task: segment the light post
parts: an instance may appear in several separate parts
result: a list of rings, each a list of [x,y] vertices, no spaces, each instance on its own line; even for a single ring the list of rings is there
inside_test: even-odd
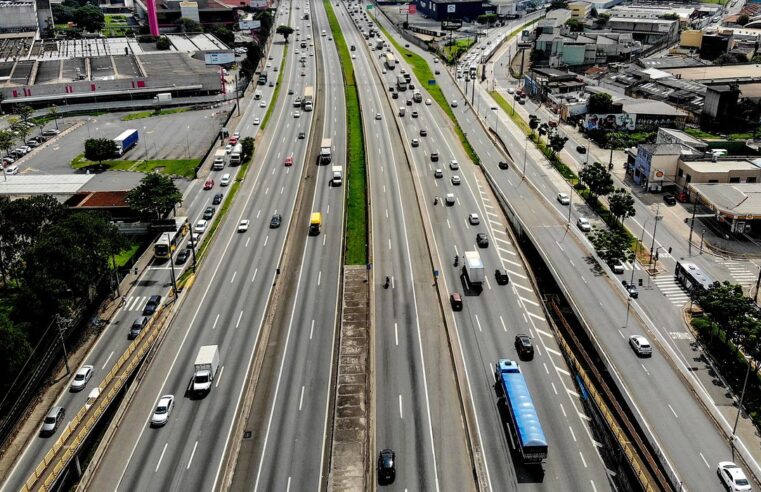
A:
[[[490,110],[494,111],[495,117],[495,134],[496,132],[498,136],[499,135],[498,128],[499,117],[498,114],[498,109],[496,106],[492,106]]]
[[[739,402],[735,421],[733,427],[732,434],[730,438],[730,442],[734,449],[734,443],[736,436],[736,430],[739,420],[740,413],[742,408],[745,393],[751,365],[749,361],[746,360],[747,368],[741,393],[741,397]]]
[[[526,178],[526,174],[527,156],[527,144],[529,139],[529,135],[526,135],[524,143],[524,154],[523,171],[523,175],[524,179]]]
[[[650,251],[650,264],[653,264],[653,259],[655,244],[655,239],[657,230],[657,226],[658,222],[663,218],[659,214],[660,202],[657,206],[655,218],[654,228],[651,246]]]

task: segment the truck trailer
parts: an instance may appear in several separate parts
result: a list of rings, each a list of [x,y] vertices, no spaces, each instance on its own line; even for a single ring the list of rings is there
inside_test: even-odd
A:
[[[215,170],[222,170],[224,167],[227,153],[226,153],[225,149],[219,149],[215,151],[212,169]]]
[[[501,359],[496,363],[495,377],[504,396],[510,419],[510,435],[513,446],[522,458],[524,464],[540,465],[548,457],[548,444],[544,434],[534,405],[523,375],[517,363],[508,359]]]
[[[313,111],[313,106],[314,92],[312,86],[307,86],[304,90],[304,96],[302,100],[302,106],[304,111]]]
[[[464,259],[463,273],[466,277],[471,289],[475,289],[480,291],[484,278],[484,266],[478,251],[466,251]]]
[[[331,162],[332,158],[332,140],[329,138],[323,138],[321,144],[319,159],[320,164],[327,164]]]
[[[341,165],[332,165],[332,186],[341,186],[342,184],[343,169]]]
[[[193,379],[191,385],[191,392],[197,395],[207,394],[210,390],[219,367],[219,351],[217,345],[208,345],[200,348],[195,361]]]
[[[134,129],[128,129],[123,132],[117,137],[113,140],[116,144],[117,148],[116,153],[117,156],[121,156],[125,153],[132,147],[138,143],[139,137],[138,130]]]

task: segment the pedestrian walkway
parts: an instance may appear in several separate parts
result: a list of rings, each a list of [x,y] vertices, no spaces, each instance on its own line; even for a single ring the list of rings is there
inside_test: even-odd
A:
[[[666,276],[653,278],[653,282],[669,301],[676,306],[681,306],[690,300],[690,296],[687,290],[675,280],[673,276],[670,275]]]
[[[130,311],[142,311],[148,299],[148,296],[124,296],[123,301],[121,307],[121,311],[125,312]]]
[[[754,284],[757,279],[757,270],[756,266],[749,262],[730,260],[719,260],[718,263],[723,265],[729,272],[732,279],[737,283],[746,288]]]

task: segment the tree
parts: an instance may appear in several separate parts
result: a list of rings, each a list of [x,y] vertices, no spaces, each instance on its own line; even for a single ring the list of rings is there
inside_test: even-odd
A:
[[[707,314],[709,318],[719,324],[727,333],[732,338],[742,319],[753,312],[753,304],[751,299],[745,296],[740,285],[734,284],[725,281],[721,284],[717,282],[710,288],[698,294],[696,300]]]
[[[98,32],[105,26],[105,18],[101,9],[94,5],[88,4],[77,9],[74,13],[76,24],[87,32]]]
[[[608,198],[609,206],[611,214],[618,219],[621,225],[626,218],[635,216],[636,212],[634,205],[634,200],[632,195],[624,188],[620,188],[611,193]]]
[[[276,34],[281,34],[284,38],[285,43],[287,44],[289,35],[293,33],[294,29],[292,27],[285,25],[279,25],[276,30]]]
[[[600,13],[594,21],[598,28],[601,28],[605,26],[608,22],[610,18],[610,14],[606,13]]]
[[[167,176],[156,173],[150,173],[143,178],[138,186],[128,192],[126,198],[126,202],[134,209],[155,219],[160,219],[164,217],[178,204],[182,202],[182,194],[171,179]]]
[[[567,20],[565,24],[570,30],[572,32],[582,32],[584,28],[584,25],[581,19],[574,17]]]
[[[579,177],[589,188],[591,196],[593,199],[592,204],[596,203],[595,198],[607,195],[613,191],[614,189],[613,181],[608,170],[603,165],[598,162],[594,162],[593,164],[587,166],[579,173]]]
[[[49,108],[47,113],[49,117],[53,118],[55,122],[56,128],[57,129],[58,129],[58,125],[57,120],[59,113],[57,109],[57,106],[54,105]]]
[[[9,377],[4,377],[0,383],[0,394],[7,394],[11,384],[23,366],[26,360],[31,353],[31,347],[23,331],[10,320],[6,313],[0,313],[0,371]]]
[[[28,122],[29,118],[33,112],[33,109],[29,106],[26,105],[19,107],[16,112],[21,118],[23,122]]]
[[[529,122],[529,126],[531,130],[531,134],[533,137],[533,131],[537,129],[540,123],[540,120],[535,115],[531,115]]]
[[[737,55],[730,53],[723,53],[713,60],[714,64],[719,65],[736,64],[742,62]]]
[[[0,130],[0,148],[7,154],[13,149],[16,138],[10,130]]]
[[[567,9],[568,7],[568,1],[566,0],[552,0],[549,7],[548,6],[547,11],[559,9]]]
[[[98,138],[94,139],[90,138],[85,141],[85,157],[89,160],[96,161],[100,164],[104,160],[111,158],[117,153],[117,144],[111,139]]]
[[[631,261],[635,258],[631,248],[631,239],[623,228],[611,229],[600,229],[593,232],[589,235],[590,240],[594,246],[599,257],[609,265],[613,265],[627,261]]]
[[[612,96],[607,93],[602,92],[593,94],[588,98],[587,107],[587,112],[590,114],[603,114],[611,112],[612,104]]]
[[[235,42],[235,38],[234,34],[231,30],[226,27],[222,26],[214,26],[210,29],[211,33],[224,43],[229,46],[233,46]]]
[[[553,132],[549,138],[549,145],[551,149],[555,155],[561,151],[565,145],[568,140],[568,137],[562,136],[557,133],[558,132]]]
[[[750,17],[746,14],[741,14],[738,18],[736,22],[739,26],[744,26],[750,21]]]
[[[490,25],[497,21],[497,19],[498,19],[496,14],[483,14],[478,16],[476,20],[480,24],[486,24]]]
[[[16,133],[20,138],[22,142],[25,142],[27,137],[30,133],[30,127],[23,122],[17,117],[12,117],[8,119],[10,130]]]
[[[169,50],[171,47],[171,43],[169,39],[165,36],[160,36],[156,41],[156,48],[159,50]]]
[[[675,13],[671,12],[673,13],[669,13],[661,15],[660,18],[666,20],[679,20],[679,15]]]
[[[203,32],[203,29],[200,23],[190,18],[183,17],[179,19],[177,24],[181,32],[188,32],[192,33]]]
[[[245,160],[253,156],[254,150],[254,139],[251,137],[246,137],[241,141],[242,146],[243,156],[241,157]]]

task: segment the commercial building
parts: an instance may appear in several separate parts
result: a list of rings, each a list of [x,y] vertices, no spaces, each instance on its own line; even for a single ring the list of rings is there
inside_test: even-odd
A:
[[[591,13],[592,9],[592,4],[588,2],[580,1],[568,2],[568,8],[571,12],[572,17],[581,19],[582,20],[586,19]]]
[[[35,3],[31,1],[15,1],[11,2],[0,2],[0,33],[36,32],[38,27],[38,22]]]
[[[696,200],[714,212],[718,222],[726,227],[730,233],[749,233],[757,228],[761,219],[761,184],[755,183],[720,184],[698,183],[689,185],[689,192]]]
[[[675,187],[680,160],[687,158],[699,159],[703,157],[703,153],[683,144],[642,144],[638,146],[635,160],[627,169],[634,183],[640,186],[647,191],[656,192],[664,191]]]
[[[657,19],[628,18],[622,17],[611,17],[607,24],[607,28],[614,32],[627,32],[632,34],[633,39],[649,45],[660,44],[666,44],[678,41],[679,31],[679,22],[675,20]]]
[[[469,22],[473,21],[480,15],[484,14],[484,0],[415,0],[415,4],[421,13],[436,21],[441,21],[449,19],[457,19]]]

